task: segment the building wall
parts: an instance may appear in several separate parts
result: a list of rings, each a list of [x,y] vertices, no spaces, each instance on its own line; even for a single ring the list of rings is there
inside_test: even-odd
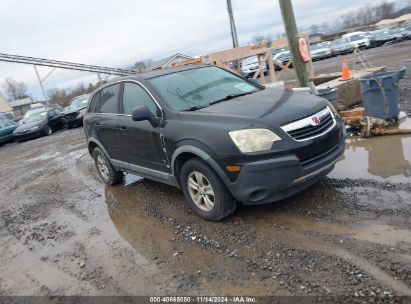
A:
[[[10,112],[12,111],[12,107],[11,106],[0,92],[0,113],[5,112]]]
[[[172,67],[173,63],[181,62],[187,60],[187,58],[179,56],[177,57],[172,60],[168,62],[166,63],[168,64],[163,65],[163,68]]]
[[[13,107],[13,113],[14,113],[16,117],[24,116],[25,113],[31,109],[31,106],[29,105],[23,105],[19,106]]]

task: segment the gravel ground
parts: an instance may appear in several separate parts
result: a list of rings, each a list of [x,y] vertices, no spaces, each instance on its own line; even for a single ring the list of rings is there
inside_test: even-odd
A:
[[[2,178],[0,192],[0,296],[31,295],[184,295],[313,296],[316,301],[343,303],[352,302],[401,303],[411,296],[411,152],[411,136],[396,136],[364,140],[353,138],[348,139],[346,153],[330,176],[302,193],[278,203],[259,207],[240,206],[233,216],[219,223],[212,223],[201,220],[188,209],[179,190],[131,175],[126,176],[124,185],[109,187],[100,182],[86,147],[83,129],[60,131],[50,136],[21,143],[13,143],[0,147],[0,170]],[[402,83],[401,94],[410,100],[410,77]],[[404,57],[394,56],[393,68],[411,64]],[[315,64],[328,66],[326,60]]]

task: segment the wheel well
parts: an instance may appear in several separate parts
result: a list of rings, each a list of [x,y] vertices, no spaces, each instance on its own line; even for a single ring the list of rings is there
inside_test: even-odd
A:
[[[197,155],[189,152],[184,152],[177,156],[174,163],[174,174],[177,181],[180,186],[180,175],[181,169],[185,163],[189,160],[193,158],[198,157]]]
[[[98,147],[98,145],[96,143],[92,142],[90,142],[88,146],[88,148],[90,155],[93,155],[93,152],[96,147]]]

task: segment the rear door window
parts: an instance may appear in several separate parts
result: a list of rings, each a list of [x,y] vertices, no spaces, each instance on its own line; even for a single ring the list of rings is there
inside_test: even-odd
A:
[[[116,114],[119,112],[118,109],[118,104],[119,90],[120,86],[119,84],[115,84],[102,89],[100,92],[100,97],[97,109],[96,110],[97,113],[112,113]]]

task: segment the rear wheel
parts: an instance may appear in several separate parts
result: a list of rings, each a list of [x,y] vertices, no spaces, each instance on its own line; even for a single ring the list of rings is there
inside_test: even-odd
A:
[[[101,148],[95,148],[93,152],[93,158],[99,175],[102,180],[108,185],[115,185],[123,181],[123,172],[119,171],[116,171],[114,167],[111,164],[108,159],[105,155],[100,149]]]
[[[225,185],[214,171],[202,161],[199,159],[195,158],[187,161],[182,167],[180,176],[181,186],[187,202],[192,210],[201,217],[207,220],[214,221],[218,221],[226,217],[235,211],[236,207],[236,202],[229,192]]]

